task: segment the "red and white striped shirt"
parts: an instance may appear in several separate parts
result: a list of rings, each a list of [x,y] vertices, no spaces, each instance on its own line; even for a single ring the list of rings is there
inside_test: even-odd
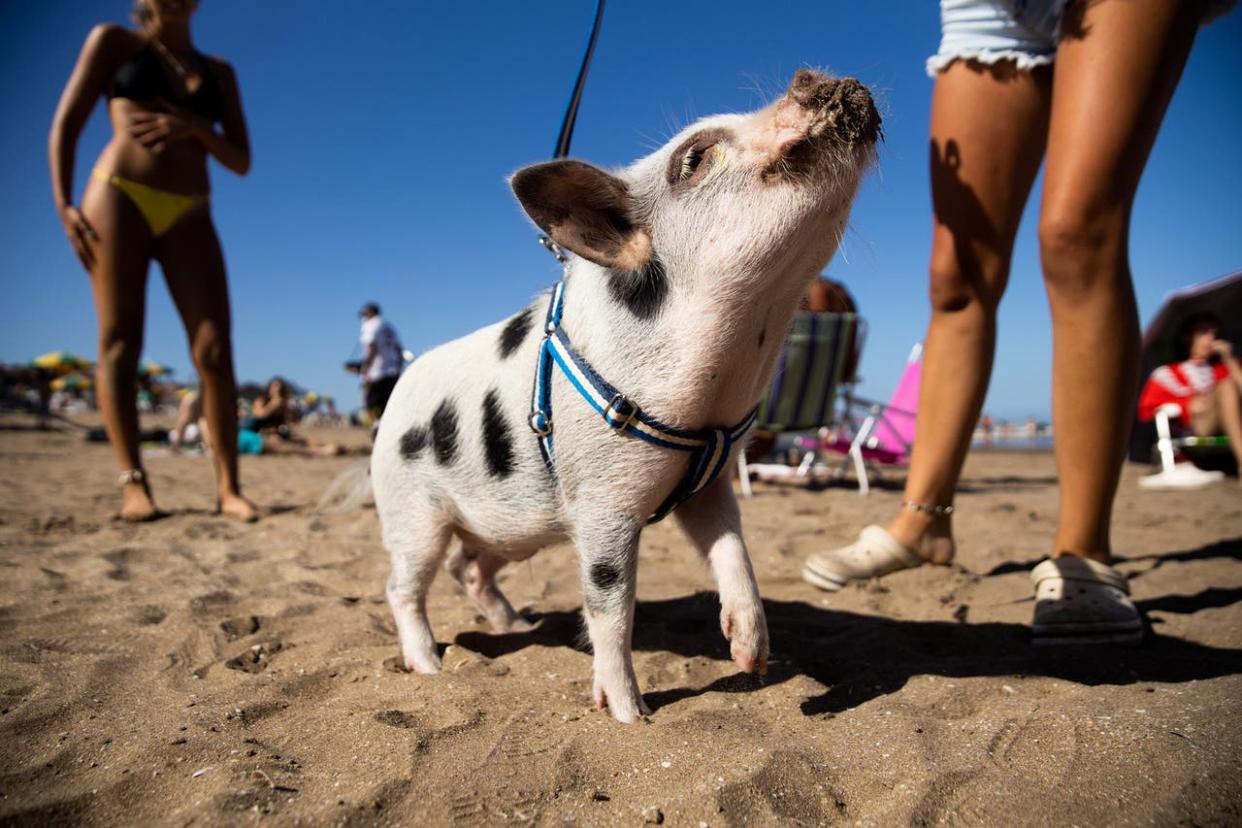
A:
[[[1188,403],[1194,397],[1211,393],[1219,382],[1228,377],[1228,370],[1224,364],[1212,365],[1205,361],[1197,360],[1187,360],[1183,362],[1160,366],[1150,375],[1140,395],[1139,404],[1139,418],[1146,421],[1153,419],[1156,410],[1162,405],[1170,403],[1180,405],[1184,421],[1189,419]]]

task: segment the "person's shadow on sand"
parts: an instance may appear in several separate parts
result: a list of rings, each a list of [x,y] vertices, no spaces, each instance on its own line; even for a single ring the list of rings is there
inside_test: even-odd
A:
[[[1075,647],[1038,649],[1031,646],[1028,626],[1019,624],[904,621],[823,608],[800,601],[764,600],[773,650],[767,676],[762,679],[740,674],[719,678],[704,686],[654,691],[643,696],[653,709],[708,692],[748,692],[804,674],[829,688],[825,693],[802,701],[801,710],[809,716],[840,712],[901,689],[911,677],[930,674],[957,678],[989,676],[1048,676],[1088,685],[1128,685],[1146,681],[1183,682],[1242,673],[1242,649],[1219,648],[1152,633],[1140,647]],[[702,656],[729,660],[728,646],[719,633],[717,595],[700,592],[672,599],[637,602],[634,650],[671,652],[685,657]],[[578,612],[560,611],[537,615],[538,627],[529,633],[498,635],[481,632],[460,633],[454,643],[492,658],[534,645],[580,647],[581,620]],[[1187,613],[1242,601],[1242,589],[1211,589],[1190,596],[1173,595],[1137,602],[1141,610]],[[1180,554],[1194,556],[1198,550]]]

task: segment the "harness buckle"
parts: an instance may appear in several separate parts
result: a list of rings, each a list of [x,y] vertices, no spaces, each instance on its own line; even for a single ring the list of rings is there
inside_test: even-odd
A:
[[[559,263],[563,264],[567,262],[568,258],[563,249],[559,245],[544,234],[540,234],[538,239],[539,243],[553,255]]]
[[[610,401],[604,412],[605,422],[611,427],[617,430],[622,431],[629,427],[637,418],[639,413],[639,407],[620,393],[616,393]]]
[[[528,421],[530,427],[538,436],[545,437],[551,434],[553,430],[553,425],[551,420],[541,411],[535,411],[531,415]]]

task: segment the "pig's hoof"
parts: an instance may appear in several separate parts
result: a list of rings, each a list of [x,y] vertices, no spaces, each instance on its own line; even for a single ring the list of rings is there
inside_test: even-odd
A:
[[[603,711],[606,707],[618,722],[625,724],[632,723],[642,716],[651,716],[651,710],[645,703],[639,693],[617,693],[610,699],[606,691],[601,687],[597,687],[594,692],[595,709]],[[623,699],[625,703],[619,703],[617,699]]]
[[[419,654],[417,655],[404,655],[403,660],[405,668],[408,672],[413,672],[426,675],[433,675],[438,674],[441,670],[441,660],[438,655],[434,654],[429,655],[425,654]]]
[[[744,672],[762,674],[766,672],[769,649],[766,622],[762,612],[744,611],[723,611],[721,617],[722,630],[727,640],[731,642],[731,655],[733,659]]]

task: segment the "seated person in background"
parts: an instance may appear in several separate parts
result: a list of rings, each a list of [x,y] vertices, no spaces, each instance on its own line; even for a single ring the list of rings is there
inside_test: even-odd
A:
[[[1182,361],[1160,366],[1151,374],[1141,392],[1139,402],[1139,418],[1146,421],[1153,419],[1159,406],[1172,403],[1181,409],[1181,421],[1197,436],[1210,436],[1224,432],[1229,438],[1231,448],[1242,470],[1242,366],[1234,355],[1229,341],[1218,338],[1220,319],[1210,312],[1192,314],[1182,323],[1179,341],[1188,357]]]
[[[177,422],[169,433],[169,442],[173,448],[193,446],[203,442],[203,436],[200,431],[199,423],[202,418],[202,410],[201,397],[198,389],[187,391],[180,401]]]
[[[269,429],[280,430],[289,428],[295,420],[295,413],[291,405],[291,399],[286,382],[279,376],[270,381],[265,393],[254,400],[251,411],[251,415],[243,420],[241,427],[253,431],[258,432]]]
[[[289,428],[295,417],[286,383],[277,377],[270,382],[266,395],[256,399],[250,416],[243,419],[238,432],[238,449],[240,454],[286,454],[306,456],[336,456],[346,452],[341,446],[321,443],[294,433]],[[192,391],[182,399],[177,423],[170,435],[170,441],[175,446],[186,446],[201,442],[207,444],[207,427],[202,415],[198,391]]]

